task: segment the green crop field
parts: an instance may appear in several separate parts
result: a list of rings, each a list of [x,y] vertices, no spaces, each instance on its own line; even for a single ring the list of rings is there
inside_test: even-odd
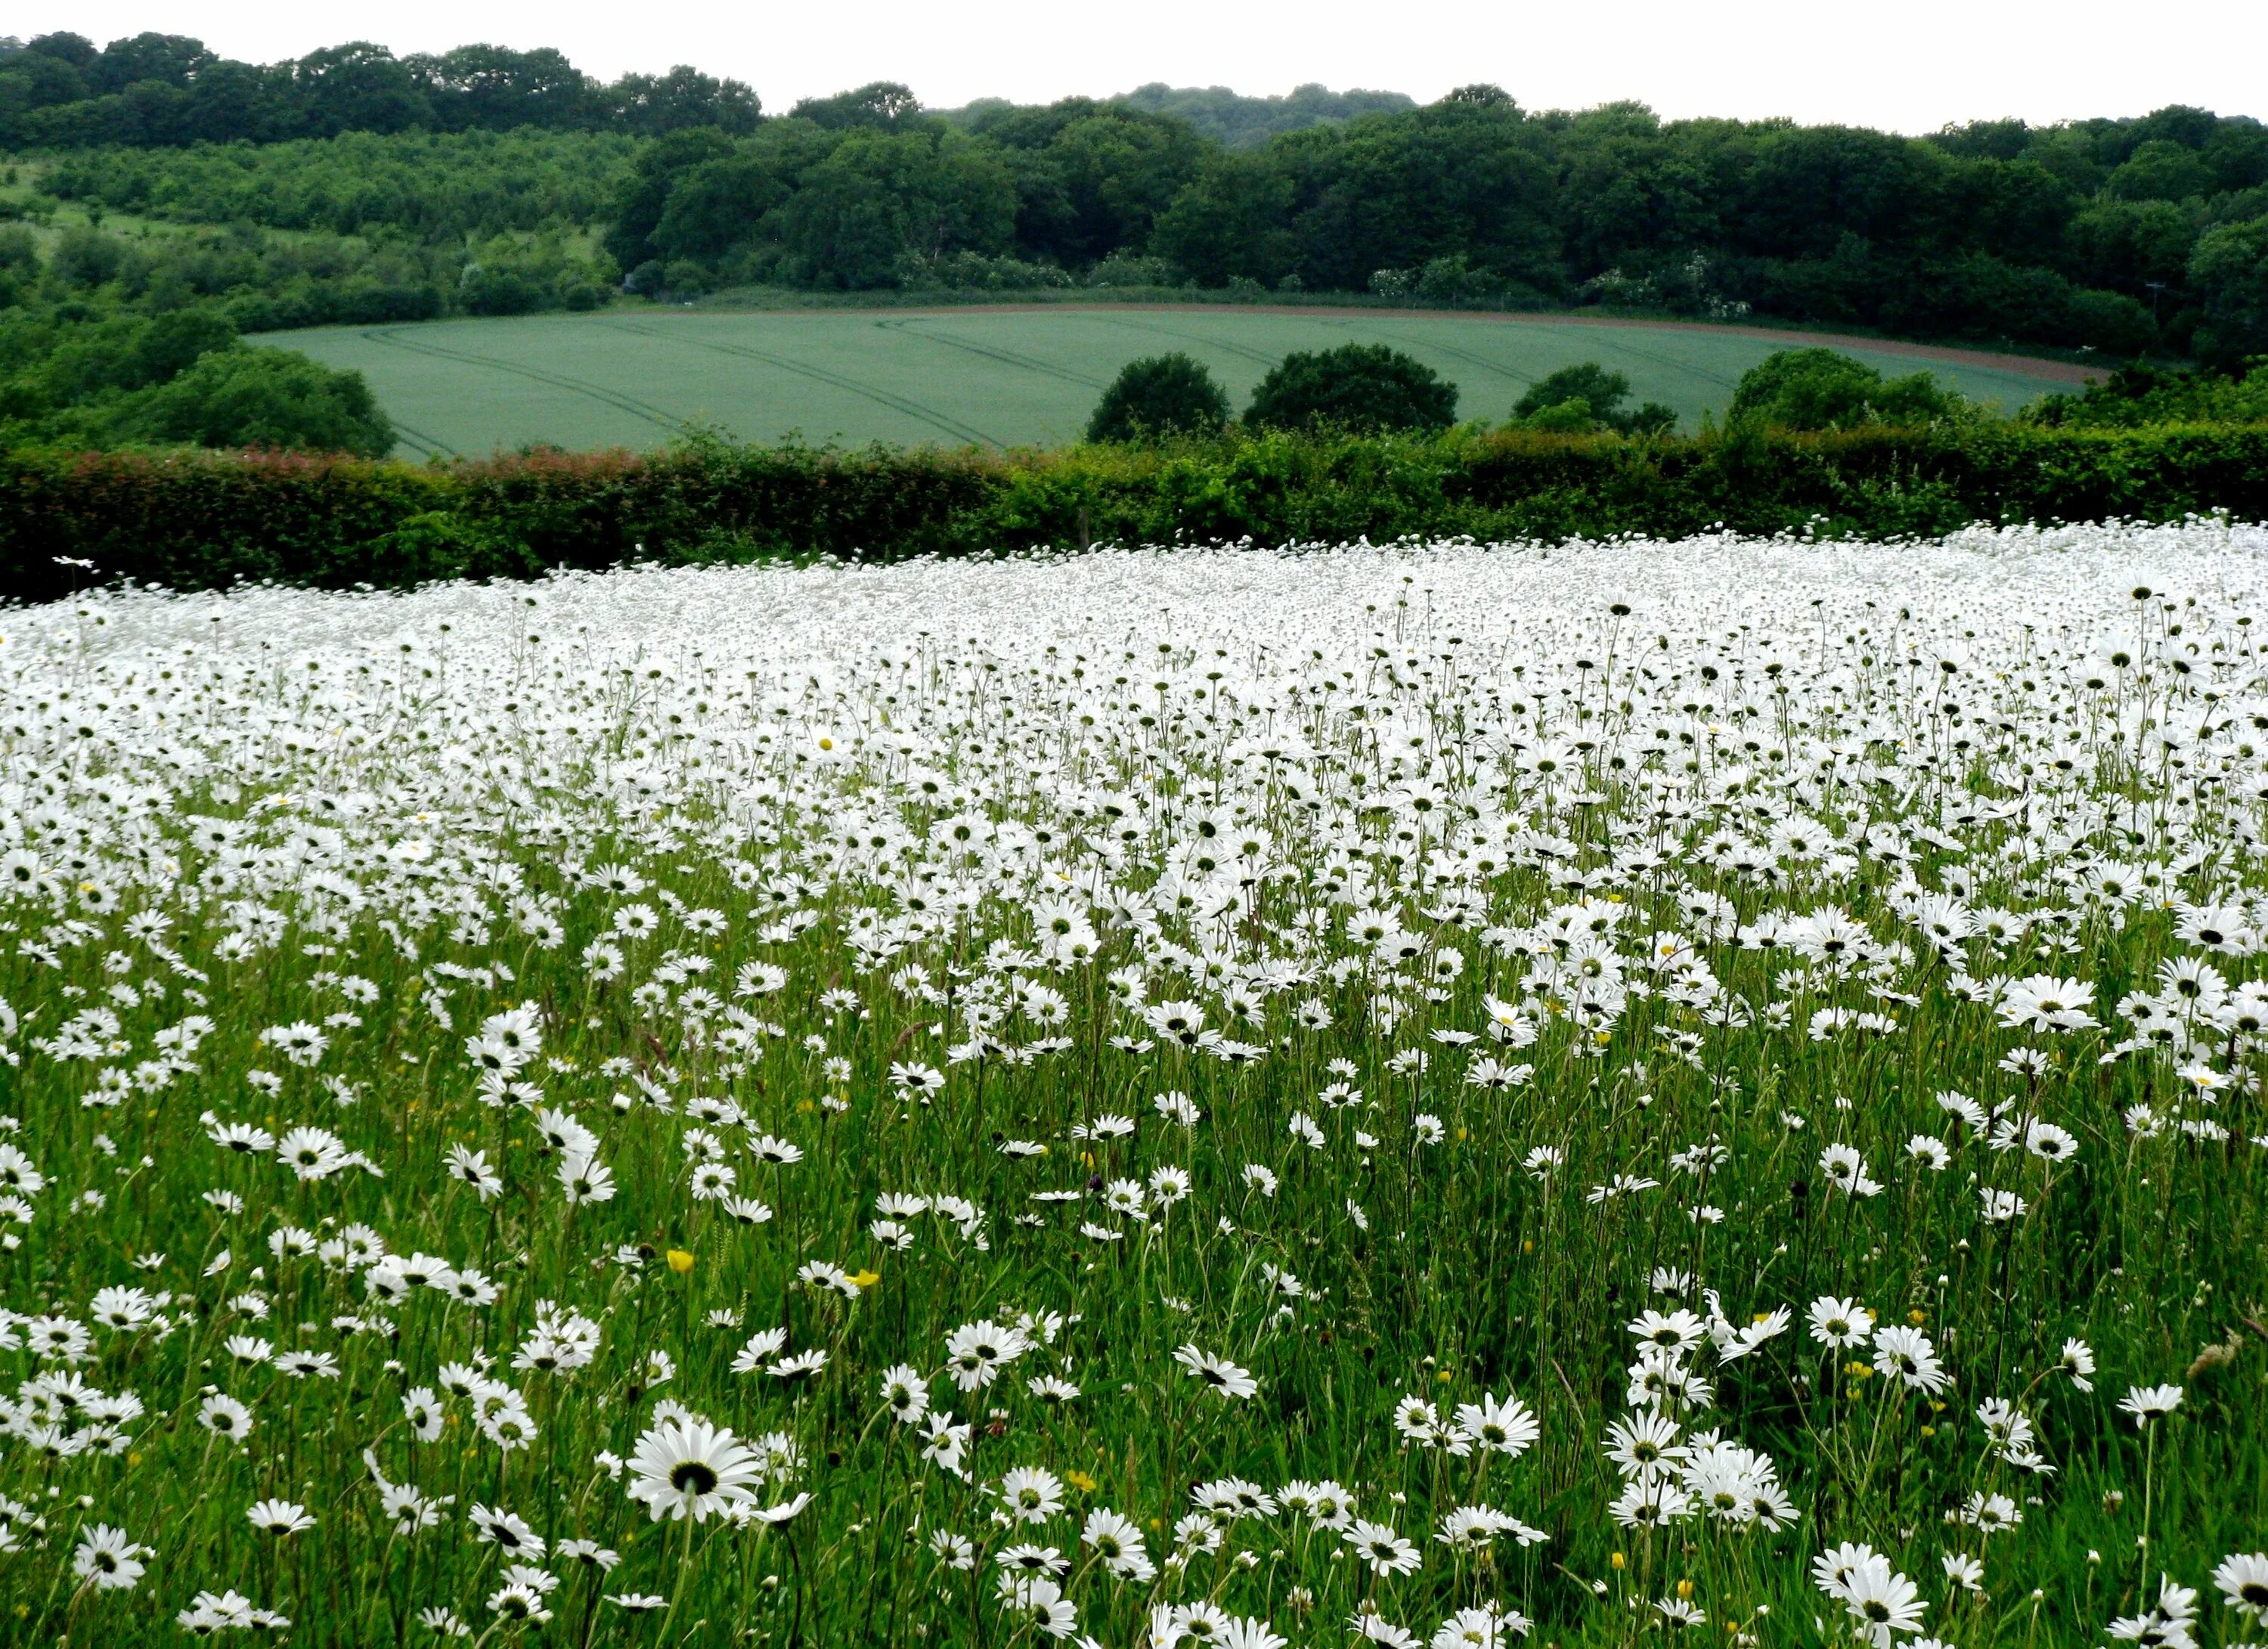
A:
[[[1727,403],[1742,371],[1800,336],[1494,316],[1212,310],[1133,305],[1097,309],[799,312],[635,311],[299,331],[269,337],[326,363],[364,371],[411,452],[478,453],[537,442],[573,448],[657,445],[694,421],[745,439],[1014,445],[1076,438],[1106,383],[1131,358],[1180,349],[1206,362],[1241,403],[1262,373],[1288,352],[1355,341],[1386,342],[1417,356],[1461,386],[1462,416],[1500,418],[1534,379],[1574,362],[1594,359],[1628,373],[1637,397],[1670,404],[1689,424]],[[2009,357],[1930,365],[1962,391],[2011,409],[2068,382],[2069,369]],[[1891,373],[1926,364],[1910,354],[1858,347],[1850,351]]]

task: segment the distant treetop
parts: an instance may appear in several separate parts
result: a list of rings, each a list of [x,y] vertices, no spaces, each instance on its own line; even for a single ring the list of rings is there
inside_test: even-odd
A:
[[[273,64],[253,64],[218,57],[194,37],[149,33],[114,40],[99,49],[81,35],[60,32],[25,40],[0,36],[0,147],[168,146],[200,142],[276,142],[364,131],[507,129],[524,127],[654,134],[703,125],[743,133],[756,126],[762,105],[752,87],[681,65],[660,76],[630,74],[606,85],[581,72],[556,48],[521,51],[482,43],[402,57],[368,41],[350,42]]]

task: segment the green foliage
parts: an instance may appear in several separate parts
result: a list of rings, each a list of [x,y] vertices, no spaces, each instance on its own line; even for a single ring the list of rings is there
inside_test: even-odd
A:
[[[261,447],[346,453],[366,457],[379,457],[391,449],[395,434],[359,372],[334,371],[289,350],[242,348],[209,353],[171,379],[119,408],[114,427],[127,438],[156,443],[181,443],[217,448]]]
[[[0,141],[39,151],[0,195],[0,217],[29,217],[50,250],[31,268],[0,261],[0,311],[89,302],[99,315],[219,302],[240,331],[599,306],[620,289],[670,299],[761,283],[842,292],[1193,285],[1255,302],[1269,292],[1359,292],[1441,309],[1586,304],[1726,320],[1753,315],[1917,337],[2040,344],[2122,361],[2170,351],[2228,372],[2268,348],[2268,127],[2190,107],[2043,129],[1998,121],[1917,139],[1852,128],[1661,118],[1636,103],[1536,115],[1494,85],[1468,85],[1423,108],[1393,94],[1300,89],[1283,99],[1151,85],[1123,98],[925,112],[910,87],[878,81],[762,121],[753,92],[685,69],[598,85],[556,52],[477,46],[419,57],[354,42],[269,66],[226,62],[189,38],[147,33],[99,47],[72,35],[0,42]],[[209,229],[196,235],[144,233],[150,224]]]
[[[791,115],[830,130],[869,129],[895,131],[911,128],[921,122],[922,111],[918,99],[909,88],[900,83],[880,81],[828,97],[803,99],[792,108]]]
[[[1315,83],[1303,84],[1282,97],[1241,96],[1225,87],[1172,87],[1152,82],[1112,100],[1119,106],[1182,120],[1206,137],[1235,150],[1259,146],[1275,137],[1322,125],[1338,124],[1367,114],[1405,112],[1415,107],[1412,99],[1401,93],[1352,89],[1338,93]]]
[[[2215,228],[2199,239],[2189,261],[2188,276],[2198,296],[2206,322],[2198,337],[2198,351],[2205,359],[2228,364],[2268,351],[2268,216]]]
[[[2048,397],[2021,415],[2027,423],[2052,427],[2137,428],[2171,423],[2268,423],[2268,362],[2260,363],[2242,380],[2213,373],[2163,370],[2139,361],[2117,370],[2077,395],[2058,394]]]
[[[756,448],[704,439],[652,456],[546,452],[444,466],[263,453],[180,457],[21,448],[0,456],[0,586],[27,601],[66,593],[80,574],[55,563],[58,555],[91,561],[99,573],[196,589],[254,578],[338,587],[464,576],[534,576],[548,568],[761,556],[979,556],[1049,546],[1202,539],[1282,543],[1469,534],[1489,540],[1697,533],[1720,522],[1740,533],[1940,534],[1980,520],[2171,519],[2226,509],[2246,519],[2268,517],[2268,427],[2180,426],[2126,430],[1943,424],[1808,435],[1749,426],[1687,439],[1458,430],[1431,436],[1249,434],[1233,425],[1215,440],[1012,453]]]
[[[1628,434],[1665,432],[1675,427],[1675,411],[1657,402],[1646,402],[1633,409],[1624,409],[1631,390],[1627,376],[1593,361],[1559,369],[1539,380],[1513,405],[1513,420],[1525,428],[1580,433],[1596,428]]]
[[[851,130],[825,158],[799,173],[793,195],[765,221],[777,231],[781,248],[799,277],[811,283],[857,290],[900,283],[907,269],[957,252],[1002,254],[1012,245],[1017,204],[1012,175],[1000,157],[961,133],[858,129]]]
[[[195,143],[268,143],[359,132],[506,130],[526,128],[649,135],[703,125],[746,131],[759,119],[760,100],[747,85],[680,66],[659,77],[633,73],[603,86],[550,48],[520,51],[484,44],[401,58],[367,41],[322,48],[295,61],[258,65],[220,58],[188,37],[147,33],[113,41],[100,51],[76,35],[0,40],[0,144],[26,147],[179,146]]]
[[[621,134],[474,131],[459,133],[344,134],[334,138],[268,144],[205,144],[177,149],[105,148],[65,155],[41,173],[40,187],[54,197],[176,223],[256,225],[272,229],[462,240],[597,221],[609,210],[641,158],[659,147]]]
[[[1244,420],[1255,428],[1289,430],[1334,428],[1362,432],[1440,430],[1454,422],[1458,389],[1415,358],[1385,345],[1347,344],[1329,350],[1293,352],[1272,369],[1256,387]]]
[[[1217,431],[1228,421],[1229,398],[1205,366],[1186,353],[1174,352],[1129,362],[1103,394],[1086,432],[1089,442],[1126,442],[1171,435],[1204,434]]]
[[[1742,375],[1731,404],[1730,416],[1799,431],[1852,429],[1872,423],[1907,425],[1923,424],[1962,416],[1962,401],[1926,372],[1890,379],[1873,367],[1832,350],[1812,348],[1776,352]]]

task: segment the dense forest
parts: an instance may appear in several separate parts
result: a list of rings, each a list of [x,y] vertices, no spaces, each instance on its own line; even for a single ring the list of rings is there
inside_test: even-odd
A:
[[[61,33],[0,48],[0,424],[9,435],[97,439],[107,399],[151,390],[117,355],[151,319],[194,308],[232,333],[692,298],[722,289],[1185,288],[1258,301],[1328,294],[1438,306],[1562,306],[1871,328],[1892,335],[2192,361],[2232,374],[2268,350],[2268,126],[2189,107],[2044,127],[1986,121],[1920,137],[1776,121],[1663,121],[1638,104],[1537,113],[1482,85],[1421,107],[1390,94],[1305,88],[1278,99],[1152,85],[1116,99],[924,110],[909,87],[879,83],[768,115],[749,87],[686,69],[600,84],[556,54],[475,46],[427,57],[352,43],[279,65],[228,63],[187,38],[144,34],[104,46]]]

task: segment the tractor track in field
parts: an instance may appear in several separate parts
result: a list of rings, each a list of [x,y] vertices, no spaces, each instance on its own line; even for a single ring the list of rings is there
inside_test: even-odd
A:
[[[1126,319],[1123,314],[1113,313],[1108,317],[1112,323],[1127,329],[1195,343],[1235,356],[1267,368],[1276,366],[1282,357],[1238,343],[1158,324],[1145,324]]]
[[[1108,386],[1108,380],[1076,372],[1064,366],[1012,350],[983,345],[935,333],[914,329],[911,320],[930,318],[926,316],[876,322],[878,328],[900,335],[958,350],[1023,370],[1037,372],[1080,386],[1099,391]]]
[[[1225,315],[1315,323],[1322,334],[1363,335],[1482,371],[1523,387],[1542,375],[1488,354],[1499,336],[1516,358],[1554,329],[1590,328],[1602,333],[1597,351],[1610,365],[1620,360],[1666,376],[1683,403],[1733,390],[1738,375],[1702,350],[1701,359],[1681,357],[1675,340],[1642,338],[1643,332],[1705,335],[1789,348],[1823,346],[2030,380],[1978,388],[2028,401],[2051,385],[2088,383],[2100,374],[2080,364],[1958,347],[1751,326],[1536,313],[1416,310],[1319,305],[1023,303],[807,309],[719,308],[598,315],[590,320],[615,332],[760,364],[905,418],[945,442],[1002,449],[1017,445],[938,404],[895,390],[890,369],[912,364],[882,346],[881,379],[863,378],[796,354],[792,347],[828,337],[821,332],[806,340],[791,328],[797,318],[863,322],[866,337],[917,341],[933,350],[931,368],[904,372],[917,382],[952,386],[957,357],[969,369],[981,360],[1022,375],[1035,403],[1063,395],[1060,385],[1098,394],[1106,378],[1084,368],[1086,356],[1110,354],[1112,335],[1237,361],[1265,372],[1278,364],[1284,350],[1256,347],[1234,328],[1207,325]],[[412,322],[341,329],[382,350],[499,375],[622,414],[668,437],[681,434],[688,420],[615,384],[614,360],[590,362],[592,377],[482,351],[488,338],[460,348],[446,328]],[[431,431],[453,427],[446,374],[440,401],[410,409],[429,428],[395,422],[401,448],[420,457],[459,458],[461,448]],[[1103,330],[1063,329],[1060,357],[1023,348],[1019,322],[1050,315],[1088,317]],[[746,323],[760,316],[779,327],[685,329],[670,322],[696,317]],[[1014,319],[996,342],[977,322],[990,314]],[[628,381],[659,384],[667,376],[639,366]],[[1005,416],[1025,423],[1012,380]],[[577,359],[571,334],[543,345]],[[731,335],[755,329],[770,348]],[[1509,328],[1500,335],[1476,330],[1482,325]],[[862,417],[848,408],[843,416],[855,427]]]
[[[1093,313],[1121,318],[1131,313],[1254,315],[1384,320],[1450,320],[1487,324],[1695,334],[1772,342],[1787,348],[1823,347],[1878,353],[2077,386],[2098,379],[2109,369],[2057,359],[1953,345],[1734,323],[1602,316],[1565,313],[1408,309],[1319,305],[1139,304],[1086,303],[1015,303],[908,306],[886,312],[905,317],[984,314]],[[878,312],[849,308],[771,308],[721,305],[697,313],[764,314],[785,319]]]
[[[1617,337],[1609,346],[1616,353],[1646,361],[1674,372],[1697,379],[1727,391],[1737,388],[1737,378],[1684,361],[1670,355],[1638,348]],[[1517,383],[1531,384],[1539,380],[1534,376],[1514,371],[1470,351],[1423,335],[1406,333],[1396,335],[1405,342],[1424,347],[1498,373]]]
[[[674,337],[663,328],[631,322],[609,320],[610,328],[724,355],[756,361],[859,396],[916,419],[955,439],[1002,449],[1009,445],[938,409],[894,394],[873,385],[796,359],[747,346],[709,340]]]
[[[458,458],[463,456],[460,451],[446,442],[389,416],[389,420],[399,439],[422,457],[441,457]]]
[[[409,327],[368,328],[360,335],[367,340],[409,352],[496,371],[592,398],[674,433],[682,431],[684,421],[650,403],[600,385],[467,351],[451,350],[429,342],[409,342],[397,335]]]

